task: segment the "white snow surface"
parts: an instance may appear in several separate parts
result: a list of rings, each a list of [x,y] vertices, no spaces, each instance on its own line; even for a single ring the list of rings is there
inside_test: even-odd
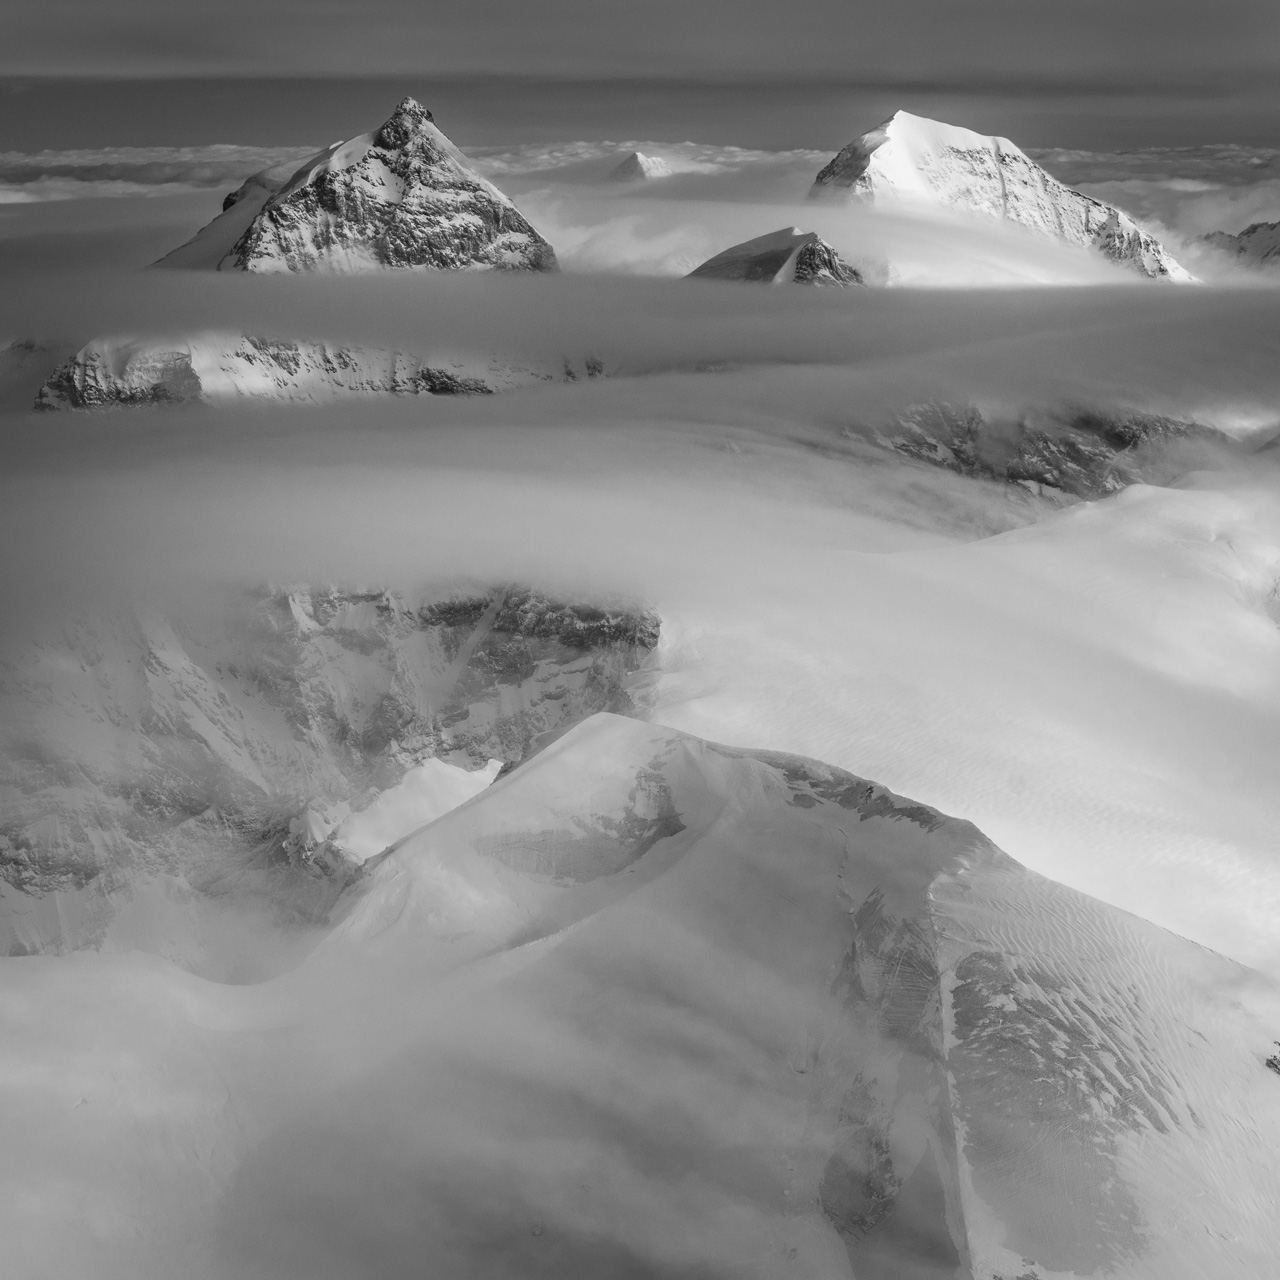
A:
[[[1194,278],[1151,236],[1122,211],[1076,192],[1055,179],[1006,138],[987,136],[901,111],[845,147],[818,175],[810,196],[937,206],[979,216],[1015,222],[1049,238],[1084,248],[1093,248],[1142,275],[1186,282]]]
[[[571,1279],[605,1274],[840,1277],[941,1276],[1196,1280],[1222,1270],[1253,1280],[1271,1276],[1280,1156],[1280,1091],[1259,1057],[1280,1010],[1276,989],[1213,953],[1024,870],[975,830],[818,764],[745,756],[660,727],[600,714],[398,846],[364,879],[330,938],[285,976],[251,987],[204,982],[141,953],[2,961],[0,1061],[12,1103],[0,1115],[6,1160],[0,1208],[11,1275],[312,1279],[411,1274],[428,1255],[442,1275]]]
[[[380,793],[370,806],[344,818],[328,836],[335,844],[361,862],[379,853],[483,791],[494,780],[502,766],[502,761],[492,760],[481,770],[467,770],[438,759],[430,759],[408,770],[400,782]]]
[[[188,241],[164,256],[155,265],[168,268],[199,269],[217,268],[229,260],[233,249],[265,205],[297,171],[297,159],[292,157],[251,174],[232,194],[232,204]]]

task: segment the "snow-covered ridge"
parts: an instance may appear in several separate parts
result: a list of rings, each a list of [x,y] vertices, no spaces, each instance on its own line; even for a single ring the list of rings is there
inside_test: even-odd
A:
[[[1255,222],[1236,235],[1218,231],[1200,237],[1200,242],[1231,255],[1241,265],[1251,266],[1280,267],[1280,222]]]
[[[601,714],[586,721],[476,798],[394,848],[350,896],[346,917],[323,947],[344,967],[371,955],[426,958],[443,945],[488,958],[524,945],[522,969],[477,990],[499,1010],[578,1009],[556,1021],[557,1044],[581,1035],[595,1048],[588,1065],[573,1051],[557,1057],[556,1089],[597,1082],[597,1107],[625,1109],[626,1087],[598,1090],[600,1072],[625,1080],[623,1063],[704,1083],[718,1103],[730,1092],[723,1129],[648,1107],[644,1125],[610,1124],[608,1141],[679,1152],[679,1164],[713,1170],[737,1189],[750,1174],[762,1184],[752,1215],[766,1218],[751,1255],[818,1276],[1124,1277],[1197,1280],[1225,1261],[1238,1276],[1269,1275],[1273,1214],[1268,1196],[1247,1193],[1280,1174],[1280,1099],[1265,1064],[1270,1022],[1223,992],[1265,988],[1258,976],[1177,936],[1027,871],[972,826],[811,758],[729,748],[653,725]],[[712,1274],[733,1274],[747,1224],[711,1238]],[[501,1062],[520,1061],[523,1018],[497,1017]],[[510,1235],[521,1255],[504,1276],[534,1271],[541,1239],[527,1230]],[[760,1114],[776,1098],[775,1127],[759,1123],[744,1144],[742,1116]],[[575,1235],[552,1213],[546,1226],[572,1259]],[[678,991],[680,1035],[655,1034]],[[477,1219],[499,1230],[503,1212],[478,1195]],[[487,1130],[492,1093],[481,1090],[470,1120]],[[568,1189],[573,1172],[540,1169]],[[622,1191],[607,1220],[627,1219]]]
[[[37,394],[36,409],[89,409],[115,405],[162,404],[198,401],[231,405],[246,398],[315,405],[355,394],[487,394],[579,375],[567,360],[562,369],[535,369],[498,360],[443,356],[426,359],[399,350],[342,346],[314,340],[279,340],[233,332],[215,331],[164,338],[116,337],[92,341],[52,373]],[[583,367],[588,377],[599,370],[590,360]]]
[[[556,270],[555,252],[500,190],[481,176],[435,125],[431,113],[411,98],[405,98],[380,128],[325,149],[285,175],[281,165],[254,175],[221,215],[189,242],[161,260],[164,265],[267,272],[316,270],[346,272],[393,268]]]
[[[1107,258],[1146,277],[1188,282],[1194,279],[1155,238],[1140,228],[1124,211],[1070,189],[1046,172],[1008,139],[988,136],[900,111],[850,143],[817,174],[810,197],[924,204],[1017,223],[1046,237],[1080,247],[1096,249]]]
[[[688,273],[690,278],[746,281],[778,284],[795,283],[823,286],[843,286],[863,283],[860,273],[844,262],[830,245],[814,232],[804,232],[792,226],[729,247]]]

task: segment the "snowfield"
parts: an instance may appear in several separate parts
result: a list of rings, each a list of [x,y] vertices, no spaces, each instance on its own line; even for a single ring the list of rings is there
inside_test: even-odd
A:
[[[1280,1099],[1254,1048],[1280,1011],[1276,989],[1215,954],[1023,870],[974,829],[813,760],[726,748],[607,714],[587,720],[515,772],[403,842],[359,885],[327,940],[287,977],[249,988],[204,983],[141,956],[25,960],[4,987],[6,1077],[23,1084],[25,1107],[6,1115],[5,1149],[25,1154],[0,1203],[18,1267],[97,1275],[377,1276],[412,1274],[425,1254],[451,1275],[895,1275],[1200,1277],[1225,1264],[1238,1275],[1268,1274],[1280,1162]],[[55,1206],[85,1206],[69,1221]]]

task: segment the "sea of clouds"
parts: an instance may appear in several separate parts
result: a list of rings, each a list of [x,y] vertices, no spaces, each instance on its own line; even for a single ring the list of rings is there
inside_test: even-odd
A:
[[[1064,182],[1121,207],[1171,239],[1173,245],[1213,230],[1236,232],[1253,222],[1280,220],[1280,149],[1223,143],[1107,152],[1060,148],[1033,149],[1029,154]],[[830,153],[812,149],[776,151],[684,141],[633,140],[540,142],[508,147],[489,145],[468,150],[485,175],[512,191],[587,187],[607,181],[611,169],[634,150],[664,158],[675,176],[658,184],[663,198],[679,200],[800,200]],[[258,147],[227,144],[199,147],[128,147],[0,153],[0,204],[109,197],[165,196],[214,188],[230,190],[252,172],[295,158],[300,162],[324,143],[322,139],[309,147]]]
[[[1280,977],[1280,792],[1280,468],[1269,442],[1280,428],[1280,292],[1267,288],[1145,284],[996,227],[811,208],[802,197],[822,156],[638,143],[486,151],[477,157],[559,249],[566,271],[556,278],[416,274],[337,280],[138,270],[199,228],[244,174],[281,153],[162,155],[10,163],[11,188],[28,194],[0,209],[0,335],[26,341],[0,389],[0,656],[6,660],[102,609],[176,610],[243,584],[361,583],[411,591],[517,580],[565,597],[625,596],[653,605],[664,621],[647,713],[657,722],[727,743],[813,755],[972,821],[1026,866]],[[764,1220],[736,1179],[743,1151],[776,1153],[791,1102],[761,1087],[750,1035],[731,1041],[733,1072],[706,1072],[740,1025],[687,1017],[690,990],[742,990],[748,1031],[806,1007],[754,968],[728,982],[705,938],[670,930],[662,949],[689,977],[651,1003],[618,978],[626,1015],[659,1007],[647,1044],[674,1044],[673,1066],[599,1048],[599,1021],[577,1027],[552,982],[521,998],[479,1000],[493,967],[451,985],[413,950],[401,965],[354,952],[279,983],[225,987],[142,950],[0,960],[7,1169],[1,1201],[20,1276],[418,1276],[436,1248],[453,1274],[504,1273],[505,1231],[557,1245],[545,1274],[694,1275],[713,1249],[759,1269]],[[548,362],[594,355],[610,376],[486,398],[358,399],[324,408],[178,406],[91,414],[33,414],[30,399],[60,351],[106,333],[173,334],[207,328]],[[1166,413],[1215,425],[1238,441],[1173,488],[1142,487],[1052,514],[996,484],[902,459],[875,436],[902,408],[937,399],[1000,407],[1092,405]],[[951,278],[951,288],[816,290],[758,288],[671,278],[727,244],[798,220],[852,255],[870,242]],[[608,184],[606,171],[635,146],[671,160],[673,178],[633,190]],[[726,1179],[668,1176],[669,1161],[728,1151]],[[972,261],[1003,263],[1021,288],[963,288]],[[1170,180],[1076,156],[1082,182]],[[1212,998],[1242,1001],[1254,982],[1243,969]],[[1074,280],[1073,289],[1025,287],[1034,278]]]

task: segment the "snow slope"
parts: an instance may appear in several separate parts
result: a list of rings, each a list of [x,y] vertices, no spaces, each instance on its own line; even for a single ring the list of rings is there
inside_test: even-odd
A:
[[[900,111],[875,128],[851,142],[818,173],[810,197],[926,205],[1017,223],[1046,237],[1080,247],[1093,247],[1107,258],[1144,276],[1185,282],[1194,279],[1156,240],[1118,209],[1071,190],[1051,176],[1006,138],[991,137]]]
[[[844,263],[834,249],[816,234],[791,226],[730,247],[689,272],[690,278],[843,286],[863,282],[858,272]]]
[[[287,176],[279,166],[251,177],[223,213],[192,240],[160,261],[162,265],[269,272],[318,270],[340,272],[409,267],[539,270],[556,270],[555,252],[496,187],[478,174],[434,123],[432,114],[411,98],[405,98],[381,127],[320,152]]]
[[[727,748],[617,716],[598,715],[389,852],[355,888],[332,935],[290,973],[257,987],[208,984],[141,954],[5,960],[0,1066],[8,1083],[0,1218],[14,1280],[46,1275],[328,1280],[422,1274],[501,1278],[724,1277],[1200,1280],[1207,1275],[1270,1278],[1280,1170],[1280,1081],[1263,1064],[1280,1010],[1275,988],[1209,951],[1026,871],[971,827],[815,760]]]
[[[164,256],[154,265],[169,268],[205,269],[216,266],[228,258],[237,243],[266,204],[293,176],[305,157],[300,155],[294,159],[283,161],[252,174],[237,188],[226,196],[221,214],[197,233],[193,238]]]

